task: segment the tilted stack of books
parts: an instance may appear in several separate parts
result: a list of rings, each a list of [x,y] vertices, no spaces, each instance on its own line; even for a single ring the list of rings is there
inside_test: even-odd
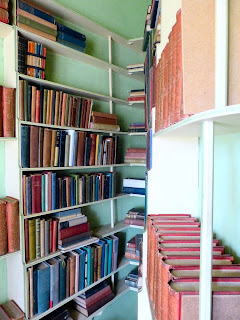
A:
[[[159,215],[148,215],[148,247],[147,251],[148,255],[147,259],[148,263],[147,276],[149,295],[155,310],[155,315],[156,319],[167,319],[170,314],[172,319],[198,319],[199,315],[199,285],[200,263],[200,244],[201,228],[199,223],[196,218],[192,218],[190,214],[159,214]],[[233,305],[238,305],[240,300],[240,266],[232,264],[233,257],[224,253],[224,247],[219,246],[219,240],[213,239],[212,258],[213,319],[233,319],[238,318],[238,308],[234,308]]]
[[[123,192],[131,194],[131,193],[136,194],[145,195],[145,180],[143,179],[137,179],[125,178],[127,179],[123,179]]]
[[[139,72],[143,72],[144,70],[144,63],[140,63],[136,64],[128,65],[127,68],[129,74],[135,74]]]
[[[112,114],[94,111],[92,111],[92,114],[90,127],[91,129],[100,130],[119,131],[120,131],[120,127],[119,126],[117,123],[117,116],[116,114]]]
[[[142,50],[144,53],[147,49],[149,43],[150,33],[152,31],[151,22],[151,15],[152,5],[149,5],[147,11],[146,19],[145,19],[144,36],[142,48]]]
[[[29,76],[41,79],[45,79],[46,54],[46,49],[42,44],[31,41],[19,36],[18,39],[18,72],[23,74],[27,74]],[[36,99],[35,102],[36,104]]]
[[[23,183],[22,187],[23,197],[23,213],[26,215],[43,212],[64,208],[91,202],[115,197],[116,191],[116,173],[105,172],[103,173],[81,174],[75,174],[63,175],[62,173],[58,174],[50,171],[45,171],[35,174],[23,175]]]
[[[84,51],[86,47],[86,36],[83,34],[61,24],[57,22],[56,21],[57,29],[57,42],[58,42],[64,45],[72,48],[79,51],[84,52]]]
[[[8,25],[9,21],[9,0],[1,0],[0,3],[0,22],[7,23]]]
[[[146,132],[145,125],[145,123],[130,123],[128,131],[131,132]]]
[[[27,297],[28,315],[32,317],[37,314],[40,314],[53,307],[59,302],[76,293],[117,269],[118,249],[118,238],[115,236],[110,236],[104,238],[93,244],[84,246],[79,249],[75,249],[71,251],[58,256],[58,257],[50,259],[27,269],[27,280],[28,284]]]
[[[55,20],[52,12],[49,11],[42,8],[28,0],[17,0],[17,26],[25,30],[46,38],[53,41],[56,41],[57,31],[57,27],[55,24]]]
[[[53,125],[83,128],[89,128],[91,109],[92,111],[93,100],[78,97],[59,91],[48,89],[42,86],[43,85],[38,86],[26,80],[19,80],[20,108],[20,120]]]
[[[74,299],[74,302],[73,307],[80,313],[87,317],[94,313],[96,311],[114,298],[114,295],[110,286],[107,281],[105,281],[101,283],[90,289],[78,297]]]
[[[14,88],[9,88],[1,86],[0,87],[0,137],[14,137],[15,135],[15,110],[16,106],[15,105],[15,101],[16,89]]]
[[[146,148],[127,148],[124,158],[124,162],[127,163],[140,163],[145,164],[146,162]]]
[[[140,244],[143,240],[143,235],[141,234],[136,234],[134,237],[127,242],[127,247],[125,253],[125,258],[126,258],[139,261],[140,259]]]
[[[25,315],[24,313],[14,300],[10,300],[0,306],[0,319],[3,320],[23,320],[25,319]]]
[[[125,284],[128,286],[136,288],[138,287],[138,269],[135,269],[133,270],[129,273],[125,279]]]
[[[0,227],[1,225],[0,232],[0,256],[9,253],[15,252],[20,250],[20,236],[19,213],[19,201],[16,199],[11,197],[8,197],[0,199]]]
[[[144,89],[140,89],[138,90],[131,90],[130,92],[130,96],[127,98],[128,102],[133,103],[143,103],[145,100],[145,91]]]
[[[142,226],[144,227],[145,223],[145,209],[141,209],[133,208],[131,209],[130,209],[126,215],[126,218],[124,219],[124,223],[127,224],[131,225]]]
[[[63,167],[84,166],[101,165],[116,164],[117,138],[115,137],[106,136],[94,134],[86,134],[85,132],[70,130],[56,130],[32,126],[21,126],[21,137],[22,141],[21,158],[21,164],[23,168],[48,167]]]

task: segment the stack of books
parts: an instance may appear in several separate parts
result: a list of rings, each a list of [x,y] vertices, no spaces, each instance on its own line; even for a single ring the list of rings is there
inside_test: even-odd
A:
[[[25,315],[24,313],[14,300],[11,300],[1,305],[0,306],[0,319],[3,320],[12,320],[10,319],[19,320],[23,320],[25,319]]]
[[[116,173],[105,172],[103,173],[75,174],[63,175],[62,173],[58,174],[50,171],[46,171],[35,174],[24,174],[22,187],[23,197],[23,211],[25,215],[49,211],[101,200],[115,197],[116,191]]]
[[[86,36],[83,34],[72,29],[61,24],[57,22],[56,24],[57,26],[57,42],[58,42],[64,45],[72,48],[79,51],[84,52],[84,51],[86,47]]]
[[[85,128],[89,128],[90,118],[93,102],[92,100],[78,97],[59,91],[48,89],[42,86],[37,86],[26,80],[19,80],[20,110],[20,119],[24,121],[28,121],[53,125]]]
[[[120,131],[120,127],[119,126],[117,123],[117,116],[116,114],[112,114],[94,111],[92,113],[90,128],[92,129],[99,130],[119,131]]]
[[[105,281],[101,283],[90,289],[76,298],[74,300],[73,307],[80,313],[87,317],[89,316],[102,307],[114,298],[114,295],[110,286],[107,281]]]
[[[147,11],[146,19],[145,19],[144,36],[142,48],[142,50],[144,53],[147,49],[149,41],[151,30],[152,32],[151,23],[151,15],[152,5],[149,5]]]
[[[15,105],[15,101],[16,89],[14,88],[9,88],[1,86],[0,87],[0,137],[14,137],[15,135],[15,110],[16,106]]]
[[[140,244],[143,240],[143,235],[141,234],[136,234],[134,237],[127,242],[127,247],[125,253],[125,258],[139,261],[140,259]]]
[[[57,27],[55,24],[55,20],[53,14],[49,11],[42,8],[28,0],[17,0],[17,26],[20,28],[46,38],[53,41],[56,41],[57,31]]]
[[[19,201],[16,199],[11,197],[8,197],[0,199],[0,227],[1,225],[0,234],[0,255],[2,255],[20,250],[20,236],[19,213]]]
[[[46,316],[40,319],[47,320],[72,320],[71,316],[70,318],[69,315],[69,310],[65,307],[67,306],[62,306],[64,307],[61,307],[52,312]]]
[[[129,127],[128,132],[146,132],[145,125],[145,123],[130,123]]]
[[[145,209],[141,209],[134,208],[130,209],[126,215],[126,218],[124,219],[124,223],[130,225],[143,226],[144,228],[145,224]]]
[[[123,192],[125,193],[132,194],[130,193],[136,194],[145,195],[145,180],[143,179],[137,179],[125,178],[127,179],[123,179]]]
[[[58,244],[58,220],[52,217],[50,218],[44,218],[28,219],[24,220],[25,247],[25,261],[28,262],[39,258],[44,257],[52,253],[56,252]]]
[[[87,245],[91,241],[99,240],[96,238],[92,237],[93,232],[90,230],[90,226],[88,222],[87,217],[83,214],[82,214],[80,209],[74,209],[65,211],[52,214],[58,222],[58,248],[62,251],[72,249],[73,247]]]
[[[127,286],[137,288],[138,286],[138,269],[135,269],[133,270],[129,273],[125,279],[125,283]]]
[[[70,130],[57,130],[32,126],[21,126],[21,139],[22,143],[21,154],[21,164],[23,168],[48,167],[69,167],[78,166],[107,165],[116,163],[117,139],[116,137],[106,136],[95,134],[86,134],[85,132]]]
[[[145,164],[146,162],[146,148],[127,148],[124,158],[124,162],[127,163],[140,163]]]
[[[46,54],[46,49],[42,44],[31,41],[19,36],[18,39],[18,72],[23,74],[27,74],[29,76],[41,79],[45,79]],[[36,104],[36,99],[35,102]]]
[[[140,63],[136,64],[128,65],[127,68],[129,74],[135,74],[139,72],[143,72],[144,70],[144,63]]]
[[[127,98],[128,102],[133,103],[143,103],[145,100],[145,91],[144,89],[140,89],[138,90],[131,90],[130,92],[130,96]]]
[[[1,0],[0,3],[0,22],[2,22],[8,24],[9,22],[9,10],[8,12],[9,6],[9,0]]]
[[[100,240],[91,245],[87,245],[82,247],[60,255],[58,257],[50,259],[27,269],[27,281],[29,285],[27,290],[28,312],[31,319],[35,314],[40,314],[53,307],[59,302],[69,297],[111,273],[117,269],[118,249],[118,237],[111,235]]]

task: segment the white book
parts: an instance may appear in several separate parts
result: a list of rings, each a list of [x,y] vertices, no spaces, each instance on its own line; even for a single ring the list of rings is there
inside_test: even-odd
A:
[[[145,188],[145,180],[137,179],[123,179],[123,187],[141,188]]]
[[[65,142],[65,148],[64,161],[64,165],[65,167],[69,167],[70,166],[69,163],[69,159],[70,143],[70,135],[66,135]]]
[[[79,255],[80,257],[79,253],[75,252],[76,251],[71,251],[71,252],[76,258],[75,276],[75,293],[79,292],[78,291],[79,285]]]
[[[66,131],[69,136],[70,136],[69,151],[69,166],[74,166],[74,159],[75,143],[75,131],[73,130],[68,130]]]
[[[77,225],[82,224],[87,222],[87,218],[85,215],[84,217],[76,219],[70,220],[69,223],[69,227],[72,227]]]

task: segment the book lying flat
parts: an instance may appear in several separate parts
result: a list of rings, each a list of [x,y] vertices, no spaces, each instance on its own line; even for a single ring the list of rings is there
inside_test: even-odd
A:
[[[91,237],[91,238],[81,241],[80,241],[76,243],[64,246],[59,245],[58,248],[63,252],[68,252],[70,250],[74,250],[83,246],[89,245],[95,243],[96,243],[100,240],[96,237]]]

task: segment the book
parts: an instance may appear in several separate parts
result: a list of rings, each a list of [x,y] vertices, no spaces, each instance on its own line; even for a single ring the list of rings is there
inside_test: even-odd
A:
[[[53,259],[47,260],[47,262],[50,267],[50,308],[54,307],[59,301],[59,260],[55,258],[51,258]]]
[[[60,39],[66,41],[70,43],[78,46],[84,48],[86,47],[86,42],[81,40],[78,38],[72,36],[68,34],[63,32],[58,29],[57,40],[57,42],[59,38]]]
[[[53,30],[57,30],[57,25],[54,24],[44,19],[40,18],[37,16],[28,12],[18,8],[17,11],[17,15],[20,15],[29,19],[32,20],[36,21],[38,23],[46,26],[53,29]]]
[[[33,5],[28,4],[30,3],[30,2],[22,0],[18,0],[18,8],[32,14],[53,24],[55,24],[55,21],[53,17],[53,14],[49,13],[51,14],[48,13],[43,9],[33,4]]]
[[[36,266],[37,274],[37,287],[34,289],[37,290],[37,306],[38,312],[39,314],[44,312],[49,309],[50,305],[50,299],[49,301],[50,293],[50,268],[48,264],[44,262],[43,262]]]
[[[1,306],[0,310],[4,310],[5,312],[8,316],[9,317],[5,319],[20,320],[24,320],[24,313],[14,300],[9,300],[9,301],[1,305]]]
[[[9,15],[8,10],[6,10],[2,8],[0,8],[0,21],[4,23],[7,23],[8,25],[9,21]]]
[[[16,89],[14,88],[9,88],[3,87],[2,95],[3,101],[2,107],[3,109],[3,137],[14,137],[15,135],[15,97]]]
[[[6,208],[6,203],[4,200],[0,200],[0,222],[1,226],[0,231],[0,255],[3,255],[7,253],[8,249],[8,245],[7,230],[7,225]]]
[[[32,19],[34,19],[34,15],[31,19],[18,13],[17,16],[17,24],[20,23],[38,30],[56,37],[57,35],[57,30],[50,27],[44,24],[40,23],[35,20]]]
[[[70,28],[57,22],[56,21],[56,25],[58,30],[59,31],[63,33],[67,34],[73,37],[73,38],[77,38],[82,41],[86,41],[86,37],[85,35]]]
[[[7,10],[8,10],[9,6],[9,0],[1,0],[0,3],[0,8]]]
[[[14,252],[20,250],[20,233],[19,212],[19,202],[17,199],[10,197],[7,196],[4,200],[6,203],[6,215],[7,221],[8,241],[8,251],[9,253]]]

